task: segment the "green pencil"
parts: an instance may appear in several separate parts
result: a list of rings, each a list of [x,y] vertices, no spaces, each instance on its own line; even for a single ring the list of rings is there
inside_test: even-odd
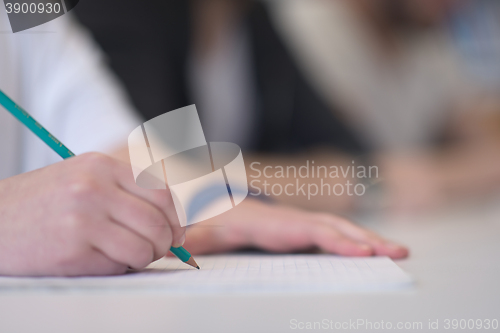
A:
[[[49,132],[40,124],[27,112],[19,106],[0,89],[0,104],[16,118],[22,123],[43,141],[52,149],[64,159],[66,159],[75,156],[70,150]],[[194,260],[189,252],[182,247],[176,248],[171,246],[170,251],[182,261],[198,269],[199,267]]]

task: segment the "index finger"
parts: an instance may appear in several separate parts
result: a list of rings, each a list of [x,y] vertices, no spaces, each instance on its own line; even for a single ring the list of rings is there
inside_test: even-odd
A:
[[[167,185],[165,190],[144,189],[138,186],[135,182],[132,171],[131,166],[123,162],[118,162],[119,166],[114,173],[118,185],[126,191],[148,202],[156,207],[162,212],[164,213],[172,230],[173,241],[172,246],[176,247],[183,246],[185,239],[185,227],[182,227],[176,212],[175,207],[171,193]]]
[[[376,255],[385,255],[395,259],[403,258],[407,257],[409,252],[407,248],[401,245],[385,239],[374,232],[359,226],[342,218],[333,216],[325,216],[322,220],[324,223],[329,225],[353,240],[371,246],[374,250]]]

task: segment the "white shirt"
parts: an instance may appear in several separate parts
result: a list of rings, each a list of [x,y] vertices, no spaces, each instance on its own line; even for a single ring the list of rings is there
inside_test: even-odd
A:
[[[255,88],[252,84],[253,80],[251,66],[249,38],[247,33],[242,27],[235,27],[231,30],[225,31],[221,37],[218,44],[209,53],[202,56],[195,54],[190,59],[188,77],[191,93],[202,115],[202,124],[208,141],[232,142],[237,144],[244,149],[251,148],[254,142],[252,133],[255,125]]]
[[[117,146],[126,144],[129,133],[140,124],[118,83],[106,69],[102,56],[85,31],[74,22],[70,15],[65,15],[41,26],[14,34],[11,31],[6,11],[0,10],[0,88],[29,113],[50,132],[76,154],[92,151],[106,152]],[[0,106],[0,179],[36,169],[60,161],[60,157]]]

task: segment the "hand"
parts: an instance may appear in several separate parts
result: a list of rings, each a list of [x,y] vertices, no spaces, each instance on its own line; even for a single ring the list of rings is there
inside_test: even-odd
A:
[[[441,170],[441,166],[433,155],[419,152],[413,152],[412,155],[398,155],[384,156],[380,160],[383,183],[387,190],[388,200],[388,207],[393,213],[400,214],[415,213],[434,209],[446,203],[446,193]]]
[[[469,200],[475,197],[489,195],[496,192],[500,183],[500,158],[499,141],[493,141],[483,140],[480,145],[476,143],[468,145],[457,146],[438,153],[428,152],[414,152],[410,155],[403,155],[381,156],[380,161],[382,178],[388,194],[388,208],[397,213],[415,213],[435,209],[458,200]]]
[[[404,247],[386,240],[372,232],[355,225],[347,220],[333,215],[321,213],[313,213],[285,206],[270,205],[251,199],[247,199],[235,208],[216,217],[188,228],[187,235],[186,248],[193,254],[199,254],[216,253],[250,247],[255,247],[272,252],[292,252],[316,247],[325,252],[348,256],[359,256],[386,255],[392,258],[405,258],[408,254],[408,250]]]
[[[124,273],[128,267],[140,269],[165,255],[172,244],[181,245],[185,237],[185,228],[180,227],[170,193],[165,190],[144,190],[135,184],[130,166],[101,154],[91,153],[69,159],[48,167],[0,181],[0,275],[96,275]]]

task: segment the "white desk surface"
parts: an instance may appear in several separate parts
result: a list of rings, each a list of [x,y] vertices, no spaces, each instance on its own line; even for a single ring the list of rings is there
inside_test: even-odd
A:
[[[390,322],[394,325],[421,322],[423,326],[418,332],[444,332],[445,319],[496,319],[500,321],[500,199],[474,207],[456,209],[451,212],[416,218],[412,221],[370,221],[369,226],[386,236],[409,245],[411,252],[411,258],[396,262],[414,277],[418,283],[413,291],[372,294],[280,295],[233,295],[175,296],[150,292],[93,292],[89,293],[45,292],[0,292],[0,332],[121,332],[281,332],[304,331],[346,331],[333,329],[302,330],[293,328],[295,323],[320,322],[324,320],[342,323],[360,320],[369,321],[373,325]],[[439,330],[428,330],[429,320],[434,323],[438,320]],[[384,331],[361,327],[354,332]],[[484,330],[457,330],[481,333]]]

